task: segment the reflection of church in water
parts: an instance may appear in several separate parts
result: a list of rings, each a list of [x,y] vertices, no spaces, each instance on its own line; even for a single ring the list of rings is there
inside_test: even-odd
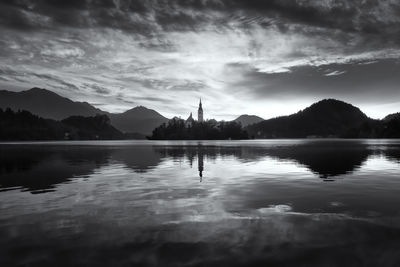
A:
[[[198,146],[197,152],[198,164],[198,168],[200,180],[201,183],[202,181],[204,166],[204,157],[203,150],[201,146]],[[198,110],[198,122],[202,122],[204,121],[202,103],[200,98],[200,100]],[[195,120],[193,118],[192,113],[190,113],[190,115],[186,121],[185,120],[186,126],[192,126],[192,125]],[[193,157],[190,160],[190,166],[192,166]]]
[[[202,182],[204,167],[204,153],[203,149],[201,145],[200,144],[197,148],[196,152],[197,152],[197,162],[199,174],[200,180],[200,182]],[[190,167],[194,166],[193,165],[193,161],[196,154],[194,153],[190,155],[189,156]]]
[[[198,169],[199,172],[200,182],[202,182],[204,166],[204,153],[203,149],[201,145],[200,144],[197,148]],[[202,105],[201,98],[200,100],[198,110],[198,117],[197,115],[198,120],[197,121],[201,123],[202,122],[204,122],[203,110]],[[191,112],[190,115],[186,121],[185,122],[185,123],[187,127],[191,127],[194,121],[193,117]],[[194,154],[189,160],[190,160],[190,165],[192,168]]]
[[[199,147],[198,152],[198,167],[200,179],[200,183],[202,180],[203,175],[202,173],[204,169],[204,155],[202,150],[201,147]]]

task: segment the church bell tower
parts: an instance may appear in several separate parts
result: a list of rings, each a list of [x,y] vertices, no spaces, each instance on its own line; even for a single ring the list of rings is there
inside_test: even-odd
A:
[[[203,111],[202,107],[201,98],[200,101],[198,111],[198,122],[203,122]]]

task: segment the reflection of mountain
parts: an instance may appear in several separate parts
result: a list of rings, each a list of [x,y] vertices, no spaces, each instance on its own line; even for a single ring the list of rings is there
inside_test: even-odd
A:
[[[109,155],[109,151],[103,149],[89,148],[82,149],[76,148],[35,147],[17,147],[2,147],[0,150],[0,187],[4,189],[19,187],[34,193],[52,191],[56,184],[68,182],[72,177],[88,175],[95,169],[106,163]]]
[[[78,146],[74,147],[60,146],[0,146],[0,190],[6,190],[17,187],[36,193],[52,191],[56,184],[65,183],[74,178],[92,174],[95,169],[115,162],[124,164],[135,172],[142,173],[156,168],[162,162],[166,160],[175,161],[186,158],[191,167],[197,159],[197,171],[201,182],[208,163],[226,158],[233,157],[243,163],[263,160],[267,157],[272,157],[281,160],[291,160],[303,165],[324,179],[331,179],[337,176],[352,172],[362,165],[370,155],[382,153],[388,159],[400,162],[400,145],[371,147],[361,141],[308,141],[297,145],[269,146],[207,146],[203,145],[181,146],[155,146],[147,145],[122,147],[108,146]],[[217,164],[224,164],[222,161]]]
[[[242,162],[257,161],[267,156],[283,160],[292,160],[303,165],[324,179],[329,179],[333,177],[350,173],[361,166],[373,152],[364,144],[360,141],[342,141],[338,142],[332,141],[322,141],[318,142],[310,141],[299,145],[262,147],[242,146],[238,147],[228,146],[224,147],[210,146],[189,146],[159,147],[155,149],[164,157],[181,158],[186,157],[191,165],[196,156],[200,159],[206,158],[212,160],[221,157],[233,156]],[[392,158],[398,150],[388,150],[384,153],[391,153]],[[200,169],[204,170],[204,161]]]
[[[161,159],[162,155],[154,150],[152,146],[134,146],[136,147],[121,148],[114,151],[112,155],[112,159],[123,163],[129,168],[135,171],[140,173],[145,172],[151,169],[157,167],[161,163]]]
[[[357,168],[358,168],[365,162],[372,151],[368,150],[366,146],[358,142],[328,142],[320,143],[310,142],[301,145],[272,149],[267,152],[269,156],[275,157],[281,159],[293,160],[305,166],[313,172],[317,174],[322,178],[327,179],[331,177],[337,176],[353,172]]]
[[[95,169],[110,163],[109,159],[120,162],[136,172],[145,172],[152,168],[156,167],[161,161],[161,154],[156,152],[151,146],[146,146],[126,148],[92,147],[44,147],[33,146],[29,147],[16,147],[8,146],[0,148],[0,188],[7,190],[13,188],[20,188],[37,193],[52,191],[56,184],[68,182],[74,177],[90,175]]]
[[[161,154],[155,151],[152,146],[141,146],[125,148],[119,148],[103,146],[99,147],[95,146],[88,147],[36,146],[6,146],[0,148],[0,190],[6,190],[14,188],[20,188],[36,193],[40,193],[52,191],[58,183],[65,183],[76,177],[90,175],[97,168],[109,164],[111,159],[124,164],[129,168],[136,172],[145,172],[159,165],[161,161]]]
[[[400,145],[396,145],[384,150],[383,153],[386,158],[393,161],[400,163]]]

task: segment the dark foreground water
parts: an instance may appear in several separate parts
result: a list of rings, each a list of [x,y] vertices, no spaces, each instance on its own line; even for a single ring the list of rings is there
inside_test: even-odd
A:
[[[269,266],[400,266],[400,142],[391,140],[294,140],[271,141],[191,142],[90,142],[64,143],[0,144],[0,266]]]

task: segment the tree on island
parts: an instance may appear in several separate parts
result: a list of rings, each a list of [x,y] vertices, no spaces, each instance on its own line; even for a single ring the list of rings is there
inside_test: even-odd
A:
[[[209,120],[201,122],[193,121],[189,124],[185,122],[185,120],[178,118],[173,118],[167,123],[165,123],[153,130],[153,135],[148,139],[155,140],[214,140],[233,139],[237,140],[242,139],[248,139],[248,133],[242,128],[241,124],[233,121],[227,122],[223,121],[219,122],[215,120]]]

